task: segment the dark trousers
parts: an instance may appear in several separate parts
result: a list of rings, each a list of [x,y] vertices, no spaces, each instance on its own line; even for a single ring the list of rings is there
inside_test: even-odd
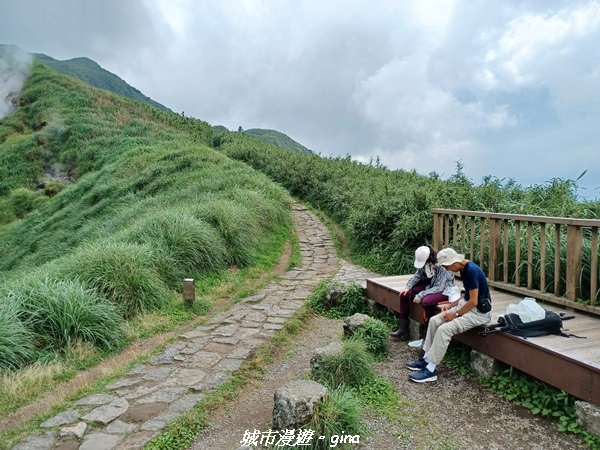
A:
[[[423,281],[415,286],[406,293],[400,293],[400,310],[399,317],[402,319],[408,319],[410,311],[410,307],[416,295],[428,288],[427,281]],[[423,298],[421,303],[425,311],[425,322],[429,321],[429,318],[436,314],[436,306],[441,302],[448,301],[448,297],[442,293],[428,294]]]

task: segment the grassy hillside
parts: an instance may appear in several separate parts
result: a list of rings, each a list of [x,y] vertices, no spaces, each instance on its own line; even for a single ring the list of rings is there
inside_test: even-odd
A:
[[[311,151],[285,134],[275,130],[261,129],[249,129],[242,132],[258,138],[269,144],[300,153],[312,153]]]
[[[251,129],[247,130],[243,130],[242,133],[253,137],[268,144],[295,152],[308,154],[312,154],[313,152],[285,134],[275,130],[261,129]],[[221,125],[212,126],[213,134],[213,146],[218,147],[225,136],[231,132],[225,127]]]
[[[157,109],[89,86],[72,78],[63,76],[37,62],[20,95],[18,109],[0,121],[0,357],[0,371],[19,368],[39,359],[46,361],[69,354],[83,345],[102,351],[114,351],[127,341],[125,322],[158,309],[164,309],[163,317],[189,318],[190,311],[181,310],[178,291],[185,276],[209,282],[263,263],[266,252],[280,252],[290,228],[288,193],[261,174],[207,146],[213,133],[209,124]]]
[[[243,133],[230,133],[220,144],[221,150],[230,156],[245,162],[266,174],[289,190],[291,194],[325,211],[345,229],[356,261],[384,274],[411,273],[414,249],[432,240],[433,232],[432,208],[442,208],[568,217],[597,218],[600,214],[600,202],[580,202],[576,194],[576,185],[572,180],[553,179],[543,184],[524,188],[511,180],[500,180],[492,176],[485,177],[479,185],[466,178],[459,163],[455,174],[446,181],[435,175],[424,176],[412,171],[397,170],[391,171],[383,167],[361,164],[347,158],[324,158],[314,155],[295,153],[259,144]]]
[[[78,78],[94,87],[108,90],[115,93],[150,105],[163,110],[168,110],[170,109],[146,96],[137,89],[128,84],[118,76],[104,69],[91,59],[83,57],[60,61],[44,54],[33,54],[36,60],[50,67],[60,73]]]

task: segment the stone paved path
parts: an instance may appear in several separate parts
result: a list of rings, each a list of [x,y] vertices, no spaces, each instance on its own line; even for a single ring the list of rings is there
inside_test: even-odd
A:
[[[41,424],[43,434],[29,437],[14,448],[20,450],[76,449],[87,450],[139,449],[162,432],[165,427],[201,401],[205,394],[231,378],[231,373],[239,368],[252,351],[272,337],[304,302],[319,282],[332,275],[343,281],[355,281],[364,283],[365,278],[374,274],[337,258],[330,234],[325,226],[302,205],[296,204],[292,213],[299,238],[302,266],[289,271],[256,294],[243,300],[228,310],[211,318],[208,323],[182,335],[161,353],[151,358],[148,363],[135,366],[122,378],[105,387],[105,392],[76,401],[71,407]]]

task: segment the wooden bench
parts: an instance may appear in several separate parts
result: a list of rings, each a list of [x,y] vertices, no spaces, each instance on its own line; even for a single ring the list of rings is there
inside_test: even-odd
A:
[[[600,347],[597,343],[600,338],[600,318],[577,313],[575,319],[563,323],[569,332],[588,339],[567,338],[552,335],[525,339],[505,333],[494,333],[487,336],[479,336],[479,329],[473,329],[453,337],[453,339],[489,356],[518,369],[542,381],[563,390],[576,397],[600,407]],[[377,303],[399,312],[399,295],[412,275],[402,276],[372,278],[366,280],[366,296]],[[503,314],[509,303],[518,303],[523,297],[493,289],[492,294],[493,306],[491,323],[496,323],[499,315]],[[420,323],[423,322],[423,310],[420,304],[412,303],[410,318]],[[557,312],[565,311],[555,305],[543,304],[544,308]]]
[[[367,279],[366,292],[367,298],[371,299],[377,303],[399,313],[400,311],[399,294],[404,289],[407,282],[411,276],[394,276],[392,277],[386,277]],[[409,315],[410,319],[420,324],[424,324],[424,307],[419,303],[411,303]],[[460,283],[456,284],[461,288]]]

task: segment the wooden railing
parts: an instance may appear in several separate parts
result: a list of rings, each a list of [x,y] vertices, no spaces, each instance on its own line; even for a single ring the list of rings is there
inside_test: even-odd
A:
[[[577,219],[438,209],[434,209],[434,237],[433,244],[438,250],[447,247],[451,247],[479,265],[486,272],[490,286],[600,315],[600,305],[598,301],[598,232],[600,220]]]

